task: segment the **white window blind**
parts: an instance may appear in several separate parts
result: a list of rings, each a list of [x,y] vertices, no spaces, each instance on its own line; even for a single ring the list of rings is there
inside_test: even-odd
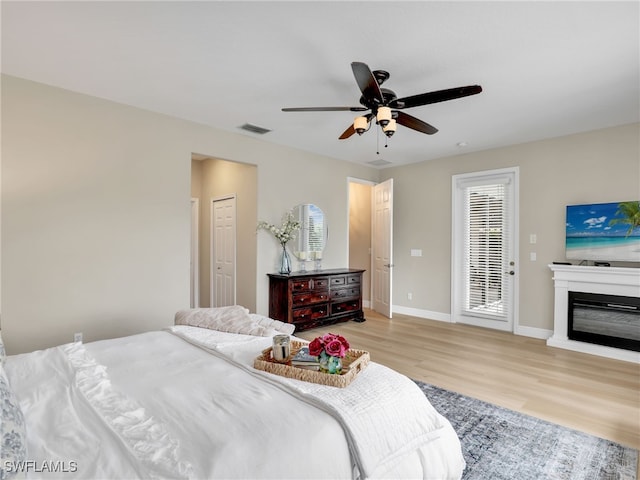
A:
[[[324,232],[323,217],[313,215],[309,217],[309,246],[311,251],[322,251],[324,247],[324,243],[323,230]]]
[[[508,236],[510,231],[509,218],[510,201],[506,193],[507,187],[506,183],[479,184],[477,183],[464,187],[465,232],[464,259],[465,294],[463,309],[467,315],[487,317],[497,320],[507,320],[511,300],[511,290],[509,286],[508,272],[512,269],[510,265],[511,252],[508,251],[510,243]]]

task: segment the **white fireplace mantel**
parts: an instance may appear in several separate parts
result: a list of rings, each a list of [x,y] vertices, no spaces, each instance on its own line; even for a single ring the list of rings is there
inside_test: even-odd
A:
[[[552,264],[548,266],[553,272],[553,277],[555,289],[554,316],[554,333],[547,341],[547,345],[622,360],[640,363],[640,353],[631,351],[572,340],[568,338],[568,291],[616,295],[640,298],[640,269],[636,268],[563,265]]]

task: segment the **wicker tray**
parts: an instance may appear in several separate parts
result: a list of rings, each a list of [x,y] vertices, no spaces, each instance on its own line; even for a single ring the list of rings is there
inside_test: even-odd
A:
[[[263,351],[261,355],[254,360],[254,368],[266,371],[270,373],[299,380],[330,386],[342,388],[347,387],[355,378],[367,365],[370,359],[369,353],[363,350],[349,349],[346,355],[342,360],[343,369],[341,374],[330,374],[318,371],[310,370],[293,366],[289,363],[279,363],[273,360],[271,354],[271,346]],[[299,349],[309,344],[296,341],[291,341],[291,358],[295,355]]]

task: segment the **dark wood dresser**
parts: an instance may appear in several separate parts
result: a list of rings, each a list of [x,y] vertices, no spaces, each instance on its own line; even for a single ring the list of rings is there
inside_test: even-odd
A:
[[[365,270],[353,269],[333,269],[305,272],[294,272],[290,274],[269,274],[269,314],[271,318],[296,325],[296,332],[324,325],[351,320],[364,321],[364,314],[362,308],[362,275]]]

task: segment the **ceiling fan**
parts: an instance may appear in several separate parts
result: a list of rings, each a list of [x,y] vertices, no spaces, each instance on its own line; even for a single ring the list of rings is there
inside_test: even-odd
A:
[[[352,62],[351,66],[357,83],[362,95],[359,101],[362,106],[348,107],[304,107],[282,108],[284,112],[348,111],[357,112],[371,111],[367,114],[356,117],[353,123],[342,134],[338,139],[347,139],[355,133],[361,135],[369,129],[374,117],[387,137],[391,137],[395,132],[398,124],[429,135],[435,134],[438,130],[429,124],[400,110],[459,98],[477,94],[482,92],[482,87],[478,85],[467,86],[436,91],[400,98],[393,91],[380,86],[390,77],[389,72],[382,70],[371,71],[367,64],[360,62]]]

